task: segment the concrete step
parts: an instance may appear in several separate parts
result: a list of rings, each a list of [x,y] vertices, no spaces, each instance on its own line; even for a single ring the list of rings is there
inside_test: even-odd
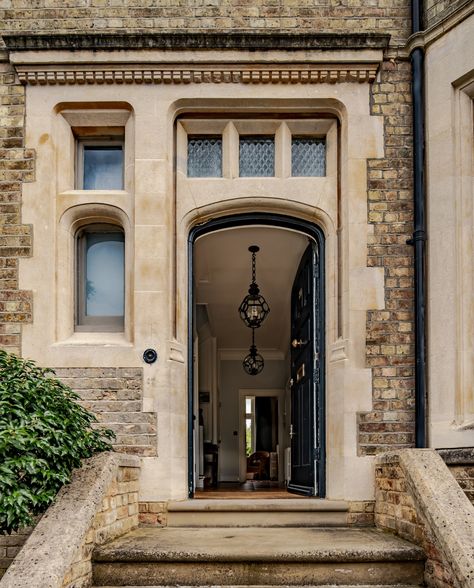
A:
[[[168,506],[168,526],[173,527],[289,527],[343,526],[347,524],[348,503],[344,501],[304,498],[283,499],[196,499],[184,501],[169,501]]]
[[[346,585],[345,588],[414,588],[415,585],[411,584],[410,585],[406,584],[403,585],[399,584],[379,584],[375,585],[351,585],[353,586]],[[303,586],[277,585],[253,585],[249,586],[235,585],[229,585],[225,588],[303,588]],[[177,588],[174,586],[152,585],[154,586],[143,586],[140,588]],[[331,585],[321,585],[317,588],[338,588],[333,584]],[[94,586],[91,588],[120,588],[116,586]],[[218,586],[204,586],[203,588],[221,588]],[[178,588],[196,588],[193,586],[181,586]],[[121,588],[136,588],[136,586],[126,586]]]
[[[336,528],[287,528],[279,532],[271,528],[166,528],[140,528],[94,551],[93,578],[96,586],[274,586],[323,586],[328,585],[351,586],[378,585],[389,586],[400,585],[419,586],[423,583],[424,557],[421,549],[394,536],[372,529]]]

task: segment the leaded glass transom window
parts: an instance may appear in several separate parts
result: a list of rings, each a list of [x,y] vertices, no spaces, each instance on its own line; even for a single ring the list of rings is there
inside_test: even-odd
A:
[[[188,136],[188,143],[187,173],[188,177],[222,177],[222,138],[217,136],[205,136]]]
[[[239,173],[240,177],[270,177],[275,175],[275,147],[274,136],[268,136],[258,135],[256,136],[241,136],[239,143]]]
[[[324,139],[307,137],[292,137],[292,176],[309,176],[313,177],[318,176],[325,176],[326,172],[326,144]]]

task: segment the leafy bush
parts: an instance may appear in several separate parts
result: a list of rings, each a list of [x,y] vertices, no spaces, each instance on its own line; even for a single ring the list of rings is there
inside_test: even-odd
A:
[[[114,435],[112,431],[91,428],[96,418],[77,403],[78,395],[51,375],[54,371],[36,366],[34,362],[25,360],[0,350],[0,533],[8,533],[31,524],[34,516],[43,512],[51,503],[62,485],[68,482],[73,468],[80,466],[81,459],[89,457],[95,453],[111,449],[109,441]]]

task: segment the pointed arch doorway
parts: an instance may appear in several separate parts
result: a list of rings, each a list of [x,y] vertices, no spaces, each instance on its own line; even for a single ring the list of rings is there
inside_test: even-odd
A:
[[[285,401],[278,400],[278,416],[275,421],[279,423],[278,442],[273,448],[277,467],[276,482],[290,492],[310,496],[325,497],[325,353],[324,234],[318,226],[308,221],[282,215],[263,213],[247,213],[214,219],[192,228],[188,240],[189,271],[188,276],[189,315],[188,320],[188,487],[189,496],[193,497],[205,477],[209,448],[217,466],[214,481],[240,481],[238,471],[247,444],[235,421],[235,406],[232,399],[242,397],[242,392],[233,393],[232,386],[243,377],[243,368],[238,369],[243,351],[242,338],[248,334],[239,322],[237,307],[248,286],[248,275],[240,271],[238,256],[248,252],[249,240],[264,242],[266,254],[260,258],[265,287],[270,294],[268,301],[273,308],[272,322],[256,331],[267,359],[265,380],[261,379],[252,386],[247,378],[241,388],[261,388],[264,380],[267,388],[277,388],[285,392]],[[214,365],[200,365],[203,339],[210,347]],[[206,379],[203,375],[206,369],[212,372]],[[275,471],[271,477],[268,465],[266,476],[275,478]],[[237,405],[237,415],[242,413]]]

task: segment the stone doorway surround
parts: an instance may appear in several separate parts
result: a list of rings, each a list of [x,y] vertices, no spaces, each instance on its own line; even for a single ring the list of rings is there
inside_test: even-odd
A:
[[[26,145],[37,152],[36,180],[23,186],[23,221],[34,226],[35,242],[33,257],[20,260],[20,287],[34,292],[35,320],[23,330],[23,354],[47,365],[61,367],[140,367],[144,369],[142,411],[157,413],[158,439],[157,456],[143,457],[139,500],[185,499],[187,491],[187,238],[192,227],[211,218],[245,212],[272,212],[318,223],[326,236],[327,449],[327,497],[336,499],[369,500],[373,497],[373,457],[357,455],[357,414],[372,409],[372,377],[366,366],[366,311],[384,308],[384,276],[382,267],[367,267],[367,243],[373,229],[367,219],[367,159],[383,157],[383,119],[370,114],[370,82],[374,80],[389,38],[382,35],[307,35],[295,42],[277,35],[275,45],[251,47],[245,39],[228,41],[224,49],[197,35],[185,47],[177,41],[166,47],[165,36],[141,37],[47,36],[6,38],[11,61],[26,89]],[[289,177],[271,178],[266,182],[232,178],[225,190],[198,189],[196,181],[184,175],[177,118],[196,114],[238,116],[332,117],[333,125],[328,131],[328,175],[324,178],[311,178],[303,182]],[[110,220],[122,224],[126,235],[128,284],[124,333],[75,333],[73,325],[74,227],[89,218]],[[74,189],[74,129],[101,126],[119,126],[125,130],[125,190],[115,191],[85,191]],[[148,346],[158,349],[158,362],[143,367],[142,354]]]

